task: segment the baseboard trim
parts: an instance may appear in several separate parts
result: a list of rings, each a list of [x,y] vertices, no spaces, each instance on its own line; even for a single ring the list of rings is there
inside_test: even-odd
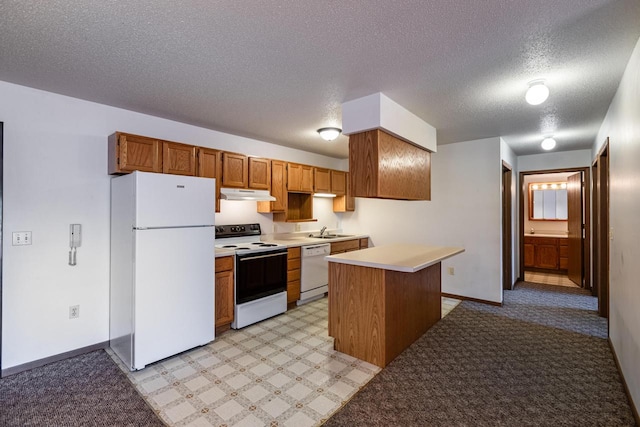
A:
[[[496,302],[480,299],[452,294],[446,293],[442,293],[441,291],[441,296],[456,299],[464,300],[481,303],[500,307],[502,306],[502,302]]]
[[[611,341],[610,336],[607,340],[610,348],[613,355],[614,361],[622,381],[623,386],[633,414],[635,421],[636,425],[640,426],[640,415],[633,401],[630,393],[624,376],[622,372],[618,358],[613,345]]]
[[[109,345],[109,341],[106,341],[99,343],[51,356],[41,359],[8,368],[2,370],[0,374],[2,378],[45,365],[73,357],[93,351],[107,348]]]

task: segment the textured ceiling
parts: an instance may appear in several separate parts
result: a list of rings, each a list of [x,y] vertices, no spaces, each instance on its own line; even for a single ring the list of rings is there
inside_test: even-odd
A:
[[[43,1],[3,0],[0,12],[0,80],[7,81],[335,157],[347,157],[348,137],[342,136],[330,143],[322,142],[314,130],[326,126],[341,126],[341,103],[380,91],[438,129],[438,144],[502,136],[519,155],[539,153],[542,135],[555,134],[559,150],[590,148],[640,33],[640,0],[345,0],[340,2],[316,0],[170,0],[105,1],[53,0]],[[533,107],[523,101],[528,81],[546,77],[552,95],[546,103]]]

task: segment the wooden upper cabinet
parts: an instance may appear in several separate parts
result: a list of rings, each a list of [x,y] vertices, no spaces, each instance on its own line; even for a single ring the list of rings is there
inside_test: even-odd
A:
[[[276,198],[276,201],[268,202],[270,201],[257,202],[257,211],[261,213],[284,212],[286,208],[287,204],[286,170],[286,163],[278,160],[271,160],[271,188],[270,192],[272,196]]]
[[[338,195],[336,196],[341,196],[346,194],[346,173],[342,171],[332,170],[330,171],[331,179],[331,193]]]
[[[270,190],[272,177],[271,174],[271,160],[263,158],[249,157],[248,160],[248,187],[253,189]]]
[[[430,200],[431,162],[431,153],[378,129],[349,135],[349,170],[351,174],[351,190],[354,197],[382,198],[408,200]]]
[[[287,163],[287,189],[291,192],[297,192],[312,193],[314,189],[313,180],[313,167],[311,166],[292,163]]]
[[[248,184],[248,159],[246,155],[224,152],[222,154],[222,187],[226,187],[247,188]]]
[[[355,211],[355,198],[351,194],[349,184],[350,174],[345,172],[345,194],[337,197],[333,199],[333,212],[350,212]]]
[[[331,171],[328,169],[314,167],[316,168],[313,168],[314,172],[314,193],[331,193]]]
[[[216,212],[220,212],[220,198],[221,178],[220,180],[221,172],[221,151],[201,147],[197,147],[197,176],[201,177],[214,178],[216,179]]]
[[[189,145],[163,141],[163,173],[181,175],[195,176],[196,172],[196,147]]]
[[[109,174],[128,173],[138,170],[140,171],[161,173],[163,171],[162,146],[161,142],[157,139],[125,133],[117,132],[109,136],[108,143],[108,168]]]

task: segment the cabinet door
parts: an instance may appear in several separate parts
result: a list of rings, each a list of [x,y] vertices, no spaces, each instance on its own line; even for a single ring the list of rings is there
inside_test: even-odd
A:
[[[331,193],[331,174],[328,169],[318,168],[313,168],[314,174],[314,192],[319,193]]]
[[[287,191],[301,191],[302,175],[302,170],[301,165],[291,163],[287,163]]]
[[[301,165],[301,190],[299,191],[305,192],[309,192],[309,193],[313,192],[314,185],[313,168],[310,166],[305,165]]]
[[[256,189],[269,190],[271,186],[271,162],[269,159],[249,157],[248,161],[249,167],[249,171],[248,175],[249,181],[249,188]]]
[[[534,267],[535,265],[535,248],[533,244],[529,243],[525,243],[524,246],[524,263],[525,267]]]
[[[183,175],[194,176],[196,171],[196,147],[184,144],[164,141],[163,144],[163,173],[179,175]]]
[[[342,171],[331,170],[331,193],[338,195],[336,196],[341,196],[346,194],[346,173]]]
[[[557,245],[553,244],[537,244],[536,247],[536,267],[540,268],[551,269],[558,269],[558,254]]]
[[[109,173],[125,173],[132,172],[136,170],[140,171],[162,173],[162,154],[160,141],[156,139],[140,136],[120,133],[116,133],[110,137],[110,152],[114,153],[110,158],[110,162]]]
[[[233,275],[233,271],[225,271],[221,272],[215,273],[215,326],[217,327],[229,324],[234,320],[234,297],[233,292],[234,286]]]
[[[228,187],[247,188],[248,180],[248,160],[246,156],[239,154],[223,152],[222,156],[223,160],[222,181],[222,187]]]
[[[275,160],[271,160],[271,187],[270,194],[277,199],[272,202],[264,201],[266,202],[257,202],[257,211],[261,213],[284,212],[286,208],[287,198],[286,175],[286,166],[285,162]]]
[[[351,192],[349,188],[349,173],[345,173],[345,194],[341,196],[334,197],[333,206],[333,212],[350,212],[355,211],[355,197],[351,196]]]
[[[220,195],[221,181],[220,177],[221,173],[221,151],[200,147],[198,147],[197,156],[197,176],[211,178],[216,178],[216,212],[220,212]]]
[[[290,304],[300,299],[300,276],[301,272],[300,268],[301,264],[301,251],[300,247],[288,248],[287,265],[287,303]]]

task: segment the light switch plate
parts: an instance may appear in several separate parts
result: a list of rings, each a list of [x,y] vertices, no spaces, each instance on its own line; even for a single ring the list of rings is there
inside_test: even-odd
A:
[[[32,243],[32,238],[31,240],[32,235],[31,231],[25,231],[21,232],[13,232],[12,235],[12,244],[13,246],[24,245],[31,245]]]

